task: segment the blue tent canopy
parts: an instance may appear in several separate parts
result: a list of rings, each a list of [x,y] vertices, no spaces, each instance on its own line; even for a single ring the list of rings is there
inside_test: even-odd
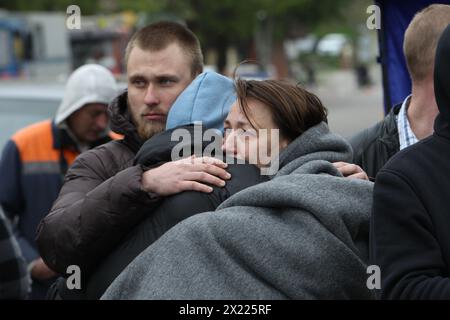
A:
[[[439,1],[419,0],[413,0],[409,1],[403,0],[379,0],[374,2],[381,8],[381,28],[379,32],[380,56],[379,60],[381,64],[383,72],[384,102],[385,110],[386,114],[392,106],[404,100],[404,98],[410,94],[411,90],[411,83],[403,53],[403,39],[405,30],[416,13],[422,9],[433,3],[450,4],[450,0]]]

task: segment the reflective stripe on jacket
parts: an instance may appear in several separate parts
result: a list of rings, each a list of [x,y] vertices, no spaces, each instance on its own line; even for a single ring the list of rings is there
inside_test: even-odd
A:
[[[18,131],[7,143],[4,148],[0,164],[0,202],[7,216],[15,222],[14,231],[25,258],[29,262],[39,257],[34,239],[38,223],[50,210],[53,203],[57,197],[61,188],[65,172],[79,154],[76,145],[65,130],[56,127],[53,121],[49,119],[31,125]],[[112,140],[107,137],[98,141],[96,145]]]

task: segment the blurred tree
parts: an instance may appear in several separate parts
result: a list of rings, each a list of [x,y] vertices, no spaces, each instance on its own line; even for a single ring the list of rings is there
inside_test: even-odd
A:
[[[315,30],[325,30],[327,26],[335,26],[350,19],[346,16],[353,11],[345,10],[361,0],[222,0],[218,1],[202,0],[142,0],[138,1],[130,0],[56,0],[18,0],[12,1],[0,0],[0,7],[10,10],[38,10],[53,11],[58,10],[65,11],[68,5],[73,4],[79,5],[83,14],[106,13],[128,10],[147,16],[146,22],[150,22],[163,17],[183,20],[199,37],[204,48],[215,48],[218,54],[218,69],[222,71],[226,63],[226,49],[231,45],[241,48],[242,59],[251,56],[252,47],[257,51],[256,58],[264,61],[273,56],[284,56],[283,42],[284,38],[298,37]]]

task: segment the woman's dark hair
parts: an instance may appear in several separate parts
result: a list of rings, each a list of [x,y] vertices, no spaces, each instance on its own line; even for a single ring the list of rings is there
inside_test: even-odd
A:
[[[235,82],[235,88],[238,102],[244,114],[254,128],[255,127],[249,116],[254,110],[250,111],[248,105],[248,99],[252,98],[268,106],[275,124],[280,130],[280,134],[291,141],[295,139],[307,130],[323,121],[327,123],[327,110],[317,96],[297,85],[281,80],[247,80],[237,79]]]

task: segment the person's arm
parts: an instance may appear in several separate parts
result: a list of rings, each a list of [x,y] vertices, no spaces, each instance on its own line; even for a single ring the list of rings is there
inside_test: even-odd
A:
[[[101,157],[99,153],[108,153],[105,148],[85,152],[79,156],[67,173],[65,182],[57,199],[48,215],[41,221],[37,231],[37,242],[40,254],[50,268],[65,276],[68,265],[76,265],[80,267],[82,274],[88,274],[91,267],[97,263],[107,252],[109,248],[113,248],[125,233],[141,219],[145,208],[155,205],[158,198],[155,194],[150,194],[142,190],[141,185],[143,170],[139,165],[130,167],[112,176],[105,167],[113,164],[105,164],[102,159],[113,160],[106,154]]]
[[[132,166],[110,177],[101,159],[110,159],[109,156],[100,157],[98,152],[106,152],[104,148],[84,153],[79,156],[66,175],[66,181],[50,212],[41,222],[38,228],[37,242],[41,255],[50,268],[65,276],[68,265],[78,265],[84,275],[88,276],[93,267],[119,243],[123,236],[129,232],[145,215],[158,205],[160,197],[188,190],[196,190],[210,193],[210,187],[200,182],[220,185],[223,181],[216,176],[224,178],[227,173],[223,168],[226,164],[216,159],[205,159],[210,163],[204,163],[205,158],[179,160],[167,163],[157,168],[145,171],[141,165]]]
[[[87,299],[99,299],[116,277],[124,270],[127,265],[168,230],[179,222],[197,213],[215,210],[220,203],[219,196],[220,188],[215,187],[213,192],[209,194],[200,192],[190,191],[184,192],[167,197],[163,200],[158,208],[151,210],[141,222],[135,226],[121,242],[108,256],[104,258],[89,278],[86,291]]]
[[[246,188],[268,180],[269,177],[260,175],[260,169],[255,166],[248,164],[230,164],[227,169],[233,178],[228,182],[224,188],[214,186],[211,193],[192,191],[181,192],[164,198],[160,205],[146,216],[138,225],[134,227],[115,249],[106,257],[102,261],[91,276],[87,285],[87,295],[88,299],[98,299],[117,276],[124,270],[127,265],[143,251],[171,228],[181,221],[189,217],[202,212],[213,211],[225,200],[232,195]]]
[[[361,167],[364,167],[363,155],[367,147],[370,143],[370,137],[369,135],[370,129],[363,129],[363,130],[357,133],[348,139],[353,151],[353,158],[352,163],[353,163]]]
[[[373,216],[371,221],[370,244],[371,261],[380,267],[382,284],[381,290],[383,299],[450,299],[450,280],[447,275],[447,267],[441,253],[441,249],[434,230],[432,221],[423,203],[414,189],[413,184],[400,174],[387,169],[383,169],[378,173],[374,188]]]
[[[26,263],[20,251],[20,249],[9,227],[8,222],[0,207],[0,244],[1,242],[0,251],[0,300],[5,299],[25,299],[27,296],[30,289],[30,282],[26,267]]]

